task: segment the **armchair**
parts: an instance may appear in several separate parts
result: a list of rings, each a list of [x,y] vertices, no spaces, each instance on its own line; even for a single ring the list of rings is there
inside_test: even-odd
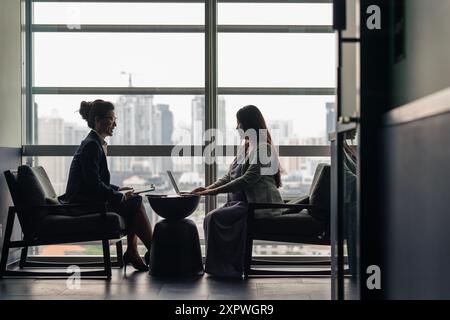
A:
[[[24,165],[18,168],[17,172],[5,171],[4,173],[14,205],[9,208],[0,263],[0,278],[5,276],[22,277],[39,277],[43,276],[58,277],[67,277],[71,275],[64,272],[51,272],[12,270],[8,269],[8,259],[10,248],[22,248],[19,264],[19,269],[30,268],[64,268],[75,264],[81,268],[101,268],[100,270],[82,271],[79,276],[86,277],[111,277],[111,267],[123,267],[122,255],[123,251],[121,238],[125,235],[125,222],[118,214],[108,211],[105,203],[59,204],[53,187],[43,167],[31,167]],[[28,248],[32,246],[36,246],[83,242],[91,241],[102,241],[103,253],[103,263],[83,263],[33,262],[27,260]],[[16,241],[11,240],[12,232],[16,215],[22,230],[22,240]],[[116,240],[117,261],[112,264],[110,256],[109,240]]]
[[[277,262],[256,260],[252,260],[253,240],[260,240],[330,246],[330,166],[327,164],[319,164],[315,172],[311,188],[308,196],[302,197],[295,201],[282,204],[270,204],[250,203],[249,208],[247,224],[247,234],[246,251],[244,265],[244,278],[254,275],[330,275],[330,270],[297,271],[260,269],[252,269],[252,264],[277,265],[289,265],[302,266],[319,265],[330,266],[330,260],[320,261],[286,262]],[[285,209],[281,215],[270,217],[258,218],[254,211],[258,209]]]

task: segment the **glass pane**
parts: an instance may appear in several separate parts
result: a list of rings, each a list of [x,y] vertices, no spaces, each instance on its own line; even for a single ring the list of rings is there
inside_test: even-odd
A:
[[[148,96],[142,95],[137,96],[133,95],[119,96],[120,95],[102,96],[70,95],[34,95],[35,110],[37,117],[35,140],[35,144],[52,145],[78,145],[90,130],[78,112],[80,101],[92,101],[96,99],[101,99],[113,102],[115,106],[115,112],[117,119],[117,126],[112,137],[107,139],[111,145],[147,145],[202,144],[203,129],[199,125],[199,119],[204,119],[204,104],[198,102],[204,101],[203,96],[197,96],[179,95],[175,96],[163,95]]]
[[[335,59],[335,34],[273,34],[245,33],[241,34],[235,33],[220,33],[218,39],[218,86],[232,87],[335,87],[336,70]]]
[[[54,86],[58,87],[71,86],[87,87],[92,86],[117,86],[122,87],[133,86],[156,87],[204,87],[204,34],[183,33],[155,33],[149,34],[133,33],[34,33],[34,86]]]
[[[243,4],[229,3],[219,3],[218,8],[218,24],[255,25],[332,25],[332,4],[296,4],[292,3],[274,4],[276,3],[266,4],[242,3]]]
[[[156,190],[152,193],[157,194],[175,194],[166,172],[166,170],[172,170],[175,179],[181,191],[190,191],[199,186],[204,185],[204,168],[201,157],[108,157],[108,165],[111,175],[111,183],[120,186],[129,186],[137,188],[148,185],[151,183],[155,184]],[[44,167],[48,175],[57,194],[61,195],[65,192],[70,164],[73,157],[33,157],[33,166],[39,165]],[[54,255],[97,255],[101,254],[101,244],[81,244],[54,246],[47,246],[39,247],[32,252],[32,254]],[[198,227],[200,239],[204,239],[203,226],[203,220],[205,213],[205,203],[203,196],[197,209],[189,218],[195,222]],[[144,205],[153,228],[156,223],[162,219],[151,208],[147,200],[145,198]],[[141,244],[139,248],[142,255],[146,252],[145,248]]]
[[[225,130],[225,140],[228,145],[239,144],[239,136],[236,130],[236,112],[243,106],[252,104],[257,106],[261,111],[269,128],[269,130],[276,145],[325,145],[329,144],[328,137],[328,132],[333,131],[331,127],[334,122],[329,119],[334,116],[334,96],[270,96],[232,95],[219,96],[218,115],[218,128],[223,131]]]
[[[316,168],[319,163],[325,163],[330,164],[330,158],[302,157],[280,157],[280,164],[284,172],[282,174],[282,182],[283,186],[279,189],[282,196],[286,200],[308,194],[312,182],[312,178]],[[274,255],[278,256],[287,255],[326,256],[331,256],[330,246],[278,243],[264,241],[255,241],[254,250],[254,255]],[[222,177],[227,171],[234,157],[222,157],[217,159],[218,177]],[[227,198],[227,194],[219,194],[217,197],[218,206],[223,206],[226,202]]]
[[[34,23],[39,24],[68,24],[72,25],[85,24],[171,24],[195,24],[200,25],[204,24],[204,4],[200,3],[105,3],[35,3],[33,7]]]

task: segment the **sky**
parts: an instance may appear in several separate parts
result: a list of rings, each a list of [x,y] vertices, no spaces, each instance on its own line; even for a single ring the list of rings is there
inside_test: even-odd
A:
[[[100,87],[128,86],[128,75],[122,73],[132,73],[133,86],[164,87],[204,87],[204,35],[200,33],[127,34],[121,33],[34,33],[34,86],[96,86]],[[227,33],[218,35],[218,87],[335,87],[335,42],[333,34],[247,34]],[[83,24],[204,24],[204,4],[142,4],[136,3],[94,4],[34,3],[34,23]],[[335,101],[333,96],[230,96],[225,97],[227,127],[235,127],[235,112],[245,104],[254,104],[259,106],[267,120],[293,120],[295,134],[302,137],[325,135],[325,103]],[[218,4],[218,24],[331,24],[332,9],[330,4]],[[117,96],[94,96],[41,95],[34,99],[39,104],[39,116],[61,116],[67,121],[84,124],[76,111],[81,100],[91,100],[99,98],[115,101]],[[162,96],[155,96],[154,103],[168,103],[174,115],[175,127],[190,126],[191,96]]]

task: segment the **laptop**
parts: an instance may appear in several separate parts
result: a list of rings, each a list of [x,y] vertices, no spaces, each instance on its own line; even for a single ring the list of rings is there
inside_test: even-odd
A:
[[[182,196],[182,195],[191,194],[191,192],[180,192],[180,191],[175,180],[171,171],[169,170],[167,170],[167,175],[168,173],[169,178],[174,189],[177,194],[177,195]]]

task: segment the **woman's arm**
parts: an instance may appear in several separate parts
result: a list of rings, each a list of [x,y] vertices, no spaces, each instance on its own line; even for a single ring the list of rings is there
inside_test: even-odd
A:
[[[266,154],[270,156],[272,149],[270,145],[264,143],[257,146],[259,147],[250,152],[249,158],[250,164],[244,174],[237,178],[232,180],[230,177],[226,183],[222,184],[213,185],[213,188],[209,188],[201,194],[214,195],[221,193],[226,193],[233,192],[245,189],[258,182],[261,178],[262,169],[269,166],[273,165],[273,161],[271,161],[265,165],[261,163],[259,156],[263,156],[258,153],[265,148]]]
[[[225,184],[214,188],[215,194],[222,193],[226,193],[233,192],[245,189],[254,184],[258,182],[261,178],[261,165],[258,163],[254,164],[251,164],[242,176],[232,180]]]
[[[226,184],[230,182],[231,180],[230,172],[228,171],[223,177],[219,179],[215,182],[209,186],[206,187],[207,190],[212,189],[214,189],[218,187]]]

